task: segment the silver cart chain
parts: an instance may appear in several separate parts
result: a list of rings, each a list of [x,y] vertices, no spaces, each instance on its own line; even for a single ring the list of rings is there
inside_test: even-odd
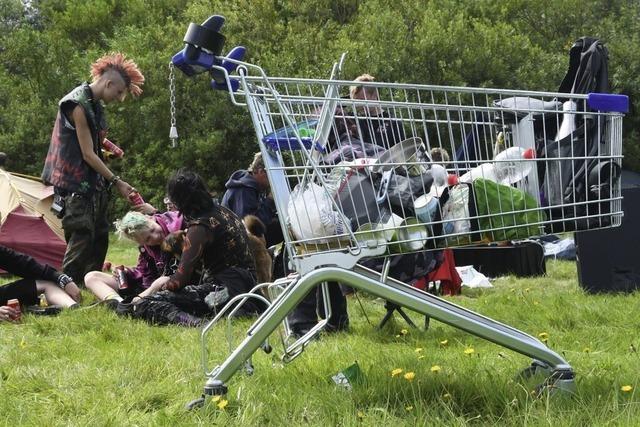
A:
[[[171,140],[171,147],[176,149],[178,135],[176,125],[176,119],[175,96],[175,81],[174,66],[171,61],[169,64],[169,76],[170,108],[170,132],[169,137]]]

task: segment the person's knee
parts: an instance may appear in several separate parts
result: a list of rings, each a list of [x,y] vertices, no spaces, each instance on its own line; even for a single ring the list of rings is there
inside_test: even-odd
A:
[[[93,291],[95,287],[104,282],[102,279],[103,273],[102,273],[98,271],[92,271],[87,273],[84,277],[84,283],[87,288]]]

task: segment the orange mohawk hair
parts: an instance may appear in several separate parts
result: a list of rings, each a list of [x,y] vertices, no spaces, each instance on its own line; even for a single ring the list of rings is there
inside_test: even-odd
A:
[[[105,55],[93,63],[91,67],[91,74],[94,81],[101,77],[106,72],[109,70],[113,70],[119,72],[123,79],[130,93],[134,96],[139,96],[142,92],[141,86],[144,84],[145,78],[134,61],[126,59],[125,55],[121,53],[113,53],[108,55]]]

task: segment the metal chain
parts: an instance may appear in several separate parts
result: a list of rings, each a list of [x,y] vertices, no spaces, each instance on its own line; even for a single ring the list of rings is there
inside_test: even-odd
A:
[[[177,147],[177,141],[178,135],[176,125],[176,118],[175,95],[175,81],[174,66],[171,61],[169,64],[169,76],[170,108],[170,132],[169,137],[171,140],[171,144],[172,148]]]

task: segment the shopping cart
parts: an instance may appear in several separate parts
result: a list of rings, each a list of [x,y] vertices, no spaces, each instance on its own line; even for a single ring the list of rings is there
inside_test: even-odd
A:
[[[551,232],[582,230],[618,226],[622,218],[620,183],[622,120],[629,103],[625,96],[602,94],[576,95],[572,94],[374,82],[356,83],[338,79],[343,58],[334,66],[329,80],[270,77],[259,67],[206,48],[189,59],[177,54],[173,62],[181,68],[199,61],[214,75],[213,87],[227,89],[232,103],[248,110],[254,126],[280,220],[292,274],[269,286],[274,297],[269,307],[248,330],[245,338],[220,365],[208,371],[203,357],[206,376],[204,395],[226,394],[228,381],[263,344],[307,293],[324,282],[337,281],[495,343],[534,359],[524,374],[543,373],[547,377],[538,389],[574,390],[574,373],[565,359],[531,335],[400,282],[389,275],[389,260],[395,256],[483,242],[525,239]],[[285,358],[293,358],[307,345],[315,330],[285,349]],[[381,268],[364,267],[364,260],[382,258]],[[185,40],[192,49],[201,43],[189,43],[189,32]]]

